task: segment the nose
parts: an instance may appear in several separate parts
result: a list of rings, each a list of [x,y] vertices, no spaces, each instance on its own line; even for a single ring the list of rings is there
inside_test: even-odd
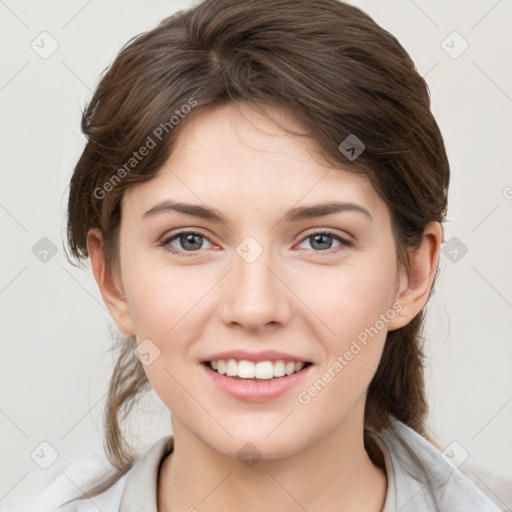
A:
[[[225,278],[221,292],[220,309],[219,313],[222,321],[227,325],[236,324],[250,331],[256,331],[284,324],[288,321],[291,315],[291,305],[290,300],[293,295],[289,289],[282,271],[270,254],[270,250],[264,250],[253,262],[241,252],[234,254],[232,261],[232,269]]]

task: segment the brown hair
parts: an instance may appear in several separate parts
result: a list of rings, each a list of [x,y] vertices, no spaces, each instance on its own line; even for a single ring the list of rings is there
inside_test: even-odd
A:
[[[326,162],[367,176],[390,209],[399,264],[409,269],[407,249],[419,245],[427,222],[445,220],[450,169],[442,136],[430,108],[428,86],[401,44],[360,9],[336,0],[209,0],[170,16],[155,28],[128,41],[105,72],[82,116],[82,130],[88,142],[75,168],[70,185],[67,234],[70,253],[78,261],[87,259],[87,234],[90,227],[102,230],[107,268],[118,273],[119,232],[121,217],[120,202],[125,189],[151,179],[167,159],[179,134],[188,121],[207,109],[230,102],[242,101],[255,107],[273,104],[286,105],[307,132],[299,135],[314,141]],[[365,424],[378,430],[390,426],[390,414],[429,439],[424,423],[428,411],[424,388],[422,340],[423,311],[406,326],[388,334],[380,365],[369,387],[365,412]],[[133,355],[135,337],[120,337],[119,357],[113,372],[105,414],[106,454],[117,472],[102,488],[108,487],[132,466],[135,459],[121,432],[121,424],[138,398],[150,387],[141,363]],[[351,161],[338,147],[352,133],[366,146],[358,158]],[[156,144],[142,159],[130,160],[141,147],[151,145],[149,138]]]

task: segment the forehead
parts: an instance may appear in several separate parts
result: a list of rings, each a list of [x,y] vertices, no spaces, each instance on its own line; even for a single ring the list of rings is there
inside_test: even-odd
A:
[[[271,119],[242,103],[235,103],[201,112],[187,122],[176,141],[171,155],[166,163],[150,181],[135,186],[126,191],[123,198],[124,206],[136,211],[140,216],[157,202],[169,199],[206,204],[219,209],[229,201],[231,207],[245,210],[249,207],[262,209],[267,211],[280,205],[288,207],[330,200],[359,202],[377,215],[385,213],[385,205],[365,176],[342,168],[334,168],[322,160],[312,139],[288,133],[279,127],[276,123],[293,131],[304,133],[304,129],[286,108],[275,106],[265,108]]]

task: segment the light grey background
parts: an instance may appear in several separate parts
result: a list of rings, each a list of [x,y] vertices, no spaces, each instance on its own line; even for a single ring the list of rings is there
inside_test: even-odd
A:
[[[115,329],[90,271],[71,268],[62,253],[69,177],[85,143],[79,129],[80,113],[103,71],[126,41],[178,9],[190,5],[189,1],[54,0],[50,1],[0,0],[0,39],[2,60],[0,68],[1,158],[0,219],[1,224],[0,301],[2,336],[0,403],[0,504],[5,507],[40,488],[53,476],[72,462],[101,451],[103,409],[111,367],[110,328]],[[446,228],[447,243],[441,258],[442,274],[429,308],[428,351],[431,358],[427,373],[431,411],[428,426],[445,446],[452,444],[457,457],[469,456],[461,468],[475,467],[473,477],[503,509],[512,504],[490,477],[512,477],[512,271],[512,175],[510,159],[512,128],[512,73],[511,48],[512,4],[511,0],[447,1],[408,0],[360,1],[350,2],[362,8],[402,43],[429,84],[433,110],[445,139],[452,170],[449,216]],[[171,423],[157,396],[152,394],[135,436],[141,450],[167,433]],[[43,262],[34,253],[45,236],[56,246],[57,253]],[[59,456],[46,470],[34,461],[49,462],[52,450],[40,442],[50,443]],[[53,44],[59,44],[55,52],[47,56]],[[466,42],[470,46],[455,58]]]

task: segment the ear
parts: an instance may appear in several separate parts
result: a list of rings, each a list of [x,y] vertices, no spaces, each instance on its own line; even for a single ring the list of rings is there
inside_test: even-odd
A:
[[[87,246],[94,276],[97,283],[100,289],[104,302],[121,333],[127,336],[134,336],[134,331],[127,301],[126,301],[120,280],[115,276],[106,268],[105,263],[103,247],[103,239],[100,229],[94,228],[89,230],[87,237]]]
[[[400,328],[408,324],[421,310],[427,302],[438,263],[440,247],[443,235],[442,228],[439,222],[430,222],[425,228],[422,241],[419,247],[414,249],[409,252],[410,264],[410,270],[407,274],[405,270],[401,270],[395,301],[400,303],[402,307],[400,311],[388,324],[388,331]]]

